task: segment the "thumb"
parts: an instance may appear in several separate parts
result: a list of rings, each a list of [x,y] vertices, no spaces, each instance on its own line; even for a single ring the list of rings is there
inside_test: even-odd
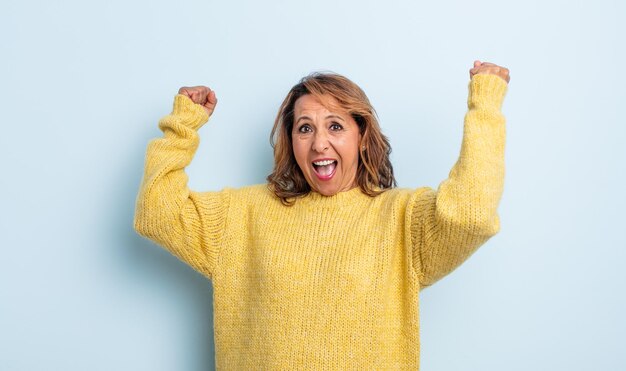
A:
[[[217,98],[215,92],[216,91],[211,90],[208,95],[206,99],[206,101],[203,105],[203,106],[207,111],[207,113],[211,116],[216,106],[217,102]]]
[[[217,98],[214,90],[211,90],[208,95],[207,98],[207,104],[216,105],[217,103]]]

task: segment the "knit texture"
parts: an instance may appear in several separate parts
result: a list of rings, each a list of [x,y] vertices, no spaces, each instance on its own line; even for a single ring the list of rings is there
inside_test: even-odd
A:
[[[328,197],[312,192],[296,201],[292,207],[284,206],[264,184],[206,192],[196,192],[189,189],[184,168],[190,163],[199,143],[198,129],[209,119],[204,109],[183,95],[176,95],[172,113],[158,121],[164,137],[152,140],[148,145],[143,179],[137,199],[134,226],[139,234],[153,240],[212,281],[214,290],[214,327],[217,370],[419,370],[419,292],[455,269],[501,228],[497,209],[503,191],[504,167],[505,121],[501,108],[508,84],[497,75],[479,74],[470,80],[461,151],[447,179],[435,190],[428,186],[417,189],[395,188],[374,197],[367,196],[357,188]]]

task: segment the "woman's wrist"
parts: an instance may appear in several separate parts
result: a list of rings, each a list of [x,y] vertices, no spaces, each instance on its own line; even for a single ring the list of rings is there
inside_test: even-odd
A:
[[[175,97],[173,106],[172,115],[182,117],[182,123],[189,127],[193,128],[194,130],[198,130],[202,125],[208,121],[209,117],[205,109],[198,104],[194,103],[189,97],[178,93]]]
[[[468,100],[468,105],[469,109],[489,107],[501,109],[508,87],[508,83],[500,76],[493,74],[476,74],[471,79],[468,86],[469,91]]]

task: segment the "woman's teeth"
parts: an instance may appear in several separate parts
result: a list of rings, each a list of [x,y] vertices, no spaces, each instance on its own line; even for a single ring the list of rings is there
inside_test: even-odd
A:
[[[336,162],[338,161],[332,160],[322,160],[324,161],[319,161],[313,162],[314,167],[317,173],[320,175],[325,177],[331,175],[334,171],[336,167]]]
[[[328,165],[336,161],[333,160],[325,160],[321,161],[313,162],[314,165],[319,166],[323,166]]]

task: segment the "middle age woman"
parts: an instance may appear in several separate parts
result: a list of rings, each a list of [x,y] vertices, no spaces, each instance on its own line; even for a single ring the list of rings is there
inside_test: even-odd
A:
[[[184,168],[189,164],[199,144],[198,130],[210,117],[217,103],[215,92],[206,87],[182,87],[176,95],[172,112],[158,122],[164,137],[152,140],[148,145],[144,177],[137,200],[134,226],[138,233],[158,243],[212,281],[214,290],[214,320],[217,369],[343,369],[419,369],[419,292],[454,270],[500,229],[497,207],[503,190],[505,123],[501,108],[510,77],[507,69],[492,63],[476,61],[470,71],[469,93],[460,156],[447,177],[436,190],[426,187],[414,189],[395,187],[389,142],[380,129],[375,112],[364,92],[346,77],[331,73],[315,73],[305,77],[289,91],[279,110],[272,132],[275,164],[266,184],[202,192],[189,190]]]

